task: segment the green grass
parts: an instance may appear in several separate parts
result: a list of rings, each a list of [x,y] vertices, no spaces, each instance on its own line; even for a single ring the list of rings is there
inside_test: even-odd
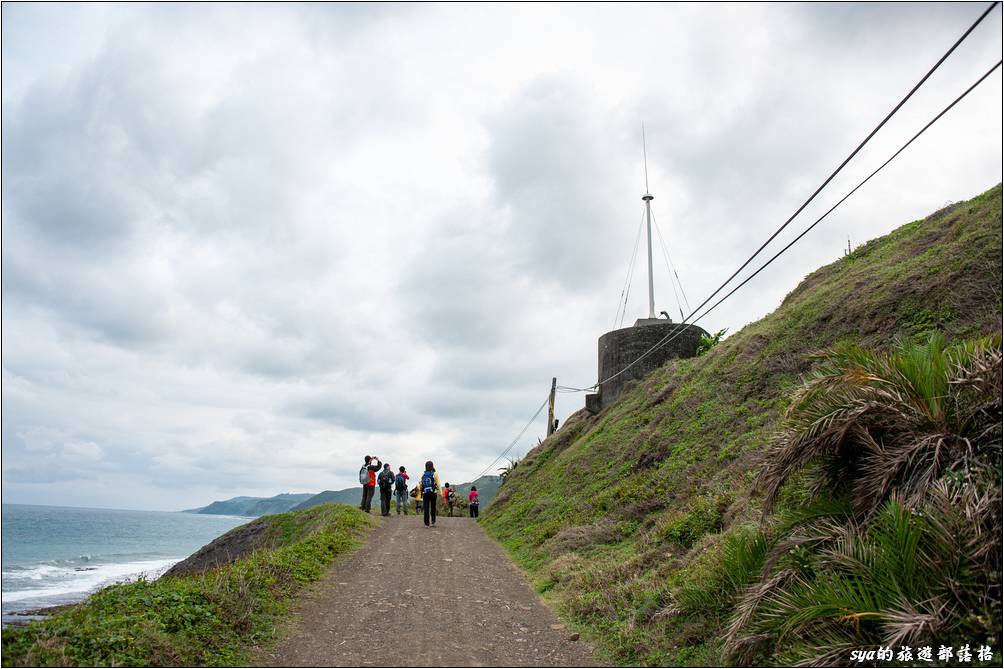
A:
[[[348,506],[327,504],[309,509],[266,517],[269,542],[274,548],[255,551],[248,557],[200,575],[162,578],[156,581],[139,581],[105,588],[83,602],[47,620],[3,631],[3,666],[230,666],[248,663],[251,648],[272,641],[291,600],[306,583],[318,579],[337,556],[359,546],[365,531],[373,525],[372,518]]]
[[[790,396],[813,365],[810,354],[843,341],[884,349],[899,339],[918,339],[938,330],[952,340],[987,335],[1001,328],[1001,186],[907,225],[808,275],[775,312],[735,333],[699,358],[670,362],[633,386],[620,401],[596,416],[572,415],[557,433],[527,455],[482,515],[482,526],[499,541],[570,624],[591,638],[609,661],[621,664],[662,665],[712,665],[721,663],[723,634],[739,583],[756,560],[754,527],[760,520],[760,499],[750,493],[765,447],[772,442]],[[793,484],[778,503],[781,510],[796,509],[806,501],[805,491]],[[740,555],[742,542],[751,542],[751,556]]]

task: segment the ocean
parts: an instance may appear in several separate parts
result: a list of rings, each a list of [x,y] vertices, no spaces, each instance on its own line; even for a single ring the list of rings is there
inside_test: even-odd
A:
[[[142,576],[154,579],[168,568],[230,529],[252,520],[244,517],[161,512],[2,504],[2,616],[4,626],[17,620],[32,619],[23,612],[45,607],[78,602],[101,587]]]

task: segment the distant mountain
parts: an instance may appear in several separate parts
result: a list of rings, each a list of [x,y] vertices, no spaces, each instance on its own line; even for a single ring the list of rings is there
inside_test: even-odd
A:
[[[304,493],[296,494],[284,493],[269,498],[241,496],[221,501],[216,501],[204,507],[186,510],[183,512],[216,515],[229,515],[255,517],[272,514],[287,512],[302,502],[316,496],[311,493]]]
[[[456,486],[457,494],[465,498],[470,491],[472,485],[476,485],[478,490],[480,505],[483,510],[488,505],[496,495],[501,485],[502,480],[500,476],[487,475],[479,478],[475,482],[463,483]]]
[[[356,486],[351,488],[335,491],[328,490],[313,496],[289,510],[301,510],[326,503],[340,503],[358,506],[361,500],[361,486]],[[501,476],[484,476],[473,482],[464,483],[456,485],[457,493],[466,497],[472,485],[477,485],[482,508],[486,507],[495,496],[501,484]],[[416,484],[419,477],[413,475],[410,483],[412,487]],[[375,499],[375,506],[379,507],[379,499]],[[445,484],[448,481],[440,481]]]
[[[353,505],[358,507],[361,501],[362,492],[360,486],[356,486],[351,488],[336,491],[326,490],[301,502],[291,510],[297,511],[320,505],[326,503],[336,503]],[[375,502],[379,509],[379,497]]]

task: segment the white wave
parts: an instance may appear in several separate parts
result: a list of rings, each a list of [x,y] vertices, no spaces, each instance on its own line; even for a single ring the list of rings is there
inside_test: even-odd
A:
[[[54,577],[61,573],[67,571],[67,568],[50,565],[37,565],[37,566],[7,570],[3,571],[2,576],[4,582],[15,581],[36,581]]]
[[[56,567],[49,565],[40,565],[32,568],[15,571],[3,571],[4,587],[2,597],[3,603],[38,601],[36,602],[78,600],[98,589],[115,583],[137,579],[142,576],[151,579],[156,578],[179,560],[151,560],[97,565],[83,569],[71,567]],[[13,581],[19,581],[27,585],[26,581],[37,582],[39,586],[8,591],[8,585],[13,585]]]

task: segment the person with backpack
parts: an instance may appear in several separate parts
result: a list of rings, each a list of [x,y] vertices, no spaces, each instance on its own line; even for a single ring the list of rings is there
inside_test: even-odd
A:
[[[472,485],[471,490],[468,495],[469,505],[469,516],[475,519],[479,517],[479,495],[476,486]]]
[[[422,476],[421,483],[424,517],[424,524],[430,527],[430,515],[431,517],[431,526],[434,527],[436,522],[437,505],[439,486],[439,479],[432,461],[425,462],[425,471]]]
[[[399,472],[395,477],[394,487],[396,500],[396,511],[399,516],[402,512],[402,508],[405,515],[408,515],[408,481],[409,477],[404,466],[399,466]]]
[[[384,464],[381,472],[377,480],[380,488],[381,500],[381,516],[389,516],[391,501],[392,491],[394,483],[395,477],[390,468],[390,464]]]
[[[372,500],[376,484],[376,474],[381,468],[382,464],[379,459],[366,454],[364,464],[359,472],[359,480],[363,487],[362,501],[360,507],[360,509],[370,514]],[[375,464],[371,463],[375,460]]]
[[[446,483],[444,487],[444,501],[448,508],[450,517],[453,517],[453,510],[456,499],[455,489],[451,488],[449,483]]]

